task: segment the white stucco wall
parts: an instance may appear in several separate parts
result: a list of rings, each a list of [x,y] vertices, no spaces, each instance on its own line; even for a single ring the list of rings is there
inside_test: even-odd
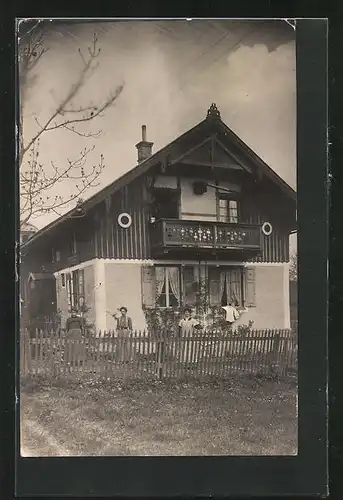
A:
[[[197,179],[181,178],[180,182],[181,190],[181,218],[184,219],[194,220],[213,221],[217,221],[217,211],[216,188],[208,186],[207,188],[207,192],[201,195],[197,195],[193,193],[193,182]],[[222,182],[218,184],[219,189],[223,187],[239,192],[240,187],[227,182]],[[212,184],[213,184],[213,181],[208,181]]]
[[[249,264],[249,268],[255,267],[256,306],[249,308],[247,312],[244,312],[236,322],[236,326],[242,324],[248,324],[249,320],[254,321],[253,326],[254,329],[285,329],[290,328],[290,312],[289,289],[289,268],[288,264],[266,264],[268,263],[254,266]]]
[[[142,276],[142,263],[129,261],[126,264],[124,261],[106,260],[104,263],[105,279],[106,311],[115,313],[122,306],[128,307],[128,314],[131,318],[133,323],[134,330],[144,330],[146,327],[145,317],[142,308],[141,284]],[[116,326],[115,321],[111,315],[107,313],[106,318],[106,329],[109,330],[115,329]]]

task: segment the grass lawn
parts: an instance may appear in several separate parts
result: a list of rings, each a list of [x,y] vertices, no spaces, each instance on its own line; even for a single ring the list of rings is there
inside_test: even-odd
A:
[[[294,383],[279,382],[245,378],[237,378],[229,381],[187,382],[132,381],[127,383],[116,381],[98,382],[87,380],[69,382],[63,381],[51,383],[44,381],[23,383],[21,394],[21,434],[22,454],[30,456],[87,456],[101,455],[112,456],[126,455],[137,456],[160,455],[293,455],[297,453],[296,387]]]

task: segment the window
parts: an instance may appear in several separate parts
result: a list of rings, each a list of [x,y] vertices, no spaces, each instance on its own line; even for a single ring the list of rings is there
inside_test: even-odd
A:
[[[142,267],[142,303],[149,308],[160,308],[184,306],[195,307],[197,302],[197,294],[199,290],[199,276],[197,266],[190,265],[182,266],[151,266],[150,265]],[[238,306],[255,307],[256,295],[255,272],[254,268],[244,268],[240,266],[217,267],[213,265],[208,267],[208,285],[206,303],[212,306],[222,306],[232,302]]]
[[[72,308],[79,308],[80,304],[84,302],[84,269],[80,270],[76,270],[71,273],[67,274],[67,288],[68,308],[70,312]]]
[[[196,304],[197,294],[199,287],[196,269],[195,265],[188,265],[184,266],[143,266],[142,271],[142,302],[145,307],[152,308],[160,308],[184,306],[194,307]]]
[[[68,309],[70,313],[71,311],[71,310],[73,306],[73,300],[74,302],[73,295],[73,284],[70,273],[69,272],[66,276],[67,282],[67,293]]]
[[[65,283],[66,285],[65,280],[65,275],[63,272],[61,275],[61,280],[62,288],[65,288]]]
[[[153,190],[154,200],[152,210],[152,215],[157,219],[163,218],[170,219],[178,219],[179,215],[179,193],[177,190],[168,188],[156,188]]]
[[[238,223],[239,215],[238,210],[239,212],[238,201],[235,199],[231,199],[224,195],[219,193],[218,206],[218,219],[220,222],[233,223]]]
[[[72,236],[72,239],[70,241],[70,255],[73,255],[77,253],[77,249],[75,235],[74,233]]]
[[[244,305],[243,276],[243,268],[225,268],[209,267],[209,291],[210,305],[213,306],[226,305],[231,302],[235,305],[238,306]]]
[[[170,266],[164,267],[160,266],[156,266],[155,269],[156,291],[156,307],[178,307],[181,303],[181,297],[180,274],[180,267],[174,267]]]
[[[60,251],[56,251],[53,247],[52,252],[52,263],[59,262],[61,259],[61,253]]]

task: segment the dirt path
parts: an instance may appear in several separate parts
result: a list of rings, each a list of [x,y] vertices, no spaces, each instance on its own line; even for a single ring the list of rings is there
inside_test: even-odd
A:
[[[26,418],[22,419],[21,428],[21,454],[23,457],[38,456],[70,456],[71,454],[69,450],[55,439],[45,428],[35,421]]]

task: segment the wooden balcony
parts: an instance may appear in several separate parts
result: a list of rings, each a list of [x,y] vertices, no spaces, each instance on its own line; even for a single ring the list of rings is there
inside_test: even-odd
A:
[[[150,238],[152,250],[155,255],[163,253],[186,252],[193,251],[204,253],[208,252],[213,254],[224,253],[239,256],[255,254],[261,252],[261,231],[260,226],[245,224],[200,221],[192,220],[164,219],[160,219],[151,224],[150,233]]]

